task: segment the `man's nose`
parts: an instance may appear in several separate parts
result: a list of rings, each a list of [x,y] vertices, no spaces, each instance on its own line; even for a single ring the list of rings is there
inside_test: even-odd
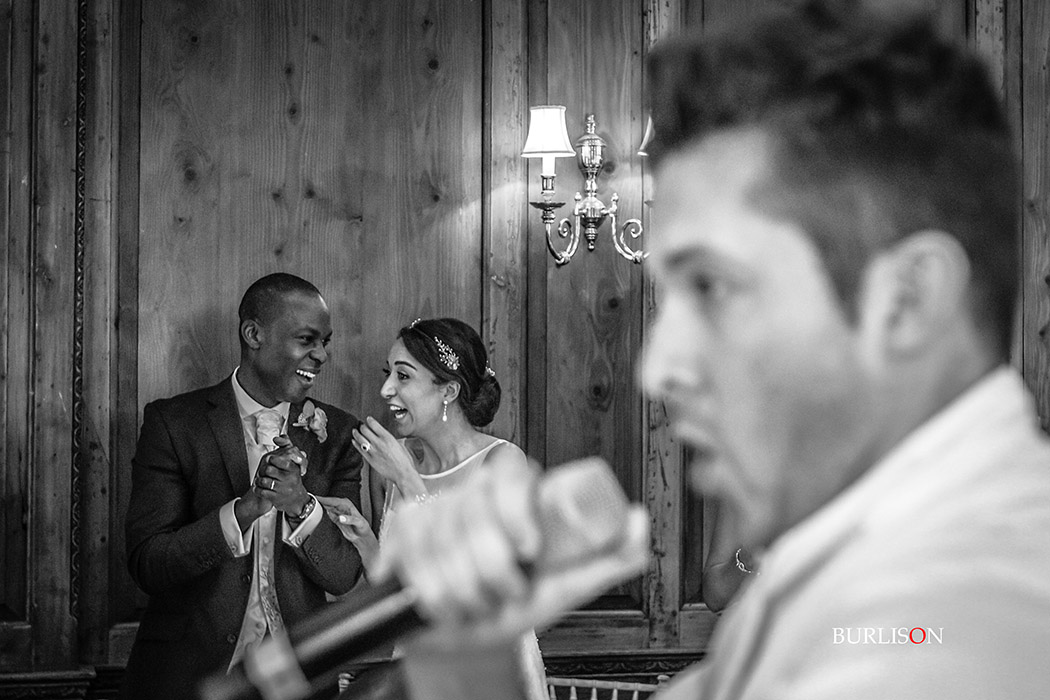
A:
[[[319,343],[315,345],[310,354],[312,358],[320,364],[324,364],[329,358],[329,353],[327,348]]]
[[[670,314],[660,312],[648,335],[640,365],[640,383],[644,391],[653,399],[663,399],[675,392],[684,389],[699,390],[701,383],[701,340],[696,333],[689,330],[690,325]]]

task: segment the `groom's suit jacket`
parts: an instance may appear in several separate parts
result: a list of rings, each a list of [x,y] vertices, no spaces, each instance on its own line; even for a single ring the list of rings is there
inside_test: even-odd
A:
[[[129,574],[149,598],[128,663],[123,696],[129,700],[195,697],[196,683],[213,671],[224,671],[232,658],[249,595],[253,569],[253,556],[234,557],[220,526],[219,508],[249,490],[249,473],[243,428],[229,376],[218,385],[147,404],[133,465],[131,498],[125,523]],[[289,627],[325,603],[325,593],[343,594],[353,586],[362,570],[358,553],[326,516],[298,548],[284,544],[279,517],[274,559],[277,594],[283,618]],[[328,436],[323,443],[308,429],[294,426],[303,404],[291,404],[287,432],[293,443],[308,455],[308,470],[302,481],[311,494],[347,497],[360,507],[361,457],[351,445],[351,431],[360,421],[338,408],[314,400],[326,412]]]

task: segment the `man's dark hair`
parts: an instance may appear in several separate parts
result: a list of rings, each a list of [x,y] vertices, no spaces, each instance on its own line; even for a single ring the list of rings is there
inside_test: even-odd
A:
[[[810,0],[770,11],[758,19],[701,35],[684,36],[656,47],[647,63],[654,136],[649,152],[656,161],[719,131],[754,128],[770,138],[771,173],[750,195],[758,210],[800,226],[815,242],[846,312],[853,318],[861,271],[872,254],[919,230],[941,230],[955,237],[970,258],[972,314],[1004,358],[1009,352],[1018,270],[1019,170],[1003,108],[981,61],[973,53],[939,36],[926,14],[877,12],[859,0]]]
[[[273,273],[260,278],[250,285],[243,295],[238,309],[239,321],[254,320],[263,325],[270,323],[280,310],[280,305],[284,297],[296,293],[321,296],[319,290],[311,283],[297,276],[287,273]]]

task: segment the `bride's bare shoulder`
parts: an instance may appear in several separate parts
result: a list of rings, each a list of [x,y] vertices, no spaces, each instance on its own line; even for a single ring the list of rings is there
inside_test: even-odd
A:
[[[485,465],[492,465],[497,468],[513,466],[525,466],[528,462],[527,456],[518,446],[508,441],[504,441],[492,448],[486,455],[484,461]]]

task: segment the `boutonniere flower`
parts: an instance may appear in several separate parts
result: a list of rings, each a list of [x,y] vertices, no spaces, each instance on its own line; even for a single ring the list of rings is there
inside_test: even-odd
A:
[[[318,437],[318,441],[322,443],[327,439],[327,416],[323,409],[315,406],[312,401],[307,400],[304,404],[301,412],[296,422],[292,423],[296,427],[306,428],[312,432]]]

